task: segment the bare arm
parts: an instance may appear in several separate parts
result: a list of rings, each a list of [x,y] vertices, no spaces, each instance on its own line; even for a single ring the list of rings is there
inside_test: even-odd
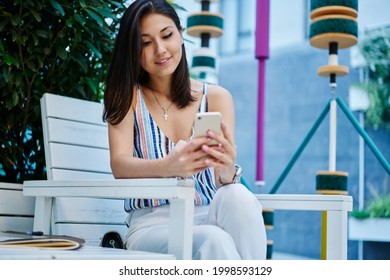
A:
[[[206,145],[202,145],[202,149],[211,156],[212,156],[213,160],[207,160],[206,162],[208,166],[215,168],[216,177],[217,179],[217,185],[219,185],[218,178],[223,182],[230,183],[235,173],[236,151],[236,147],[234,139],[235,117],[233,98],[227,90],[218,86],[210,86],[208,93],[209,111],[219,111],[222,115],[222,135],[217,135],[209,131],[209,137],[217,140],[221,144],[219,149],[210,148]]]
[[[206,153],[199,148],[210,140],[206,138],[195,139],[189,142],[179,141],[174,150],[170,152],[168,156],[158,159],[141,159],[133,156],[134,142],[134,112],[131,107],[125,118],[117,125],[113,125],[109,124],[108,128],[109,130],[110,162],[112,171],[115,178],[135,178],[168,177],[188,177],[208,167],[204,161]]]

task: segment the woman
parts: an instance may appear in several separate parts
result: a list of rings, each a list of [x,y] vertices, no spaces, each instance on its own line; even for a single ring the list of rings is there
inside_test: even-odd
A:
[[[262,207],[253,195],[239,182],[240,168],[235,165],[236,155],[236,147],[234,141],[234,107],[232,97],[228,91],[218,86],[205,84],[190,78],[179,18],[169,3],[164,0],[136,0],[129,7],[123,16],[113,52],[113,57],[106,82],[104,119],[108,121],[111,165],[113,175],[117,178],[178,177],[192,177],[196,183],[193,255],[193,259],[265,259],[266,243],[265,229],[261,213]],[[168,241],[169,205],[166,200],[144,200],[128,199],[125,203],[125,210],[129,213],[127,221],[128,229],[126,244],[128,249],[166,253]],[[192,138],[192,127],[196,112],[215,111],[222,113],[222,135],[209,131],[207,137]],[[214,146],[208,145],[214,138],[220,145]]]

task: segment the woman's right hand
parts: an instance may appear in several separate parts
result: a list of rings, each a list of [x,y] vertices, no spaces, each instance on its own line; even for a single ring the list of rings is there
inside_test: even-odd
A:
[[[179,140],[174,149],[165,157],[166,161],[166,166],[169,177],[189,177],[209,167],[205,164],[205,160],[210,156],[201,149],[202,145],[209,144],[211,141],[211,139],[207,137],[202,137],[198,138],[195,138],[189,141]]]

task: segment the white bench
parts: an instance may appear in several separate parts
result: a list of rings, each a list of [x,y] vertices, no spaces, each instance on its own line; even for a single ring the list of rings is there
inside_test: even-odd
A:
[[[171,222],[169,248],[169,254],[173,255],[180,259],[190,259],[192,246],[192,223],[185,216],[193,215],[194,185],[193,180],[163,179],[140,179],[114,180],[110,169],[109,158],[107,124],[102,121],[102,104],[98,103],[50,94],[44,94],[41,100],[41,106],[47,174],[48,180],[32,181],[24,181],[24,196],[36,196],[34,230],[40,230],[52,234],[62,234],[76,236],[85,239],[87,245],[99,245],[104,234],[110,231],[116,231],[124,238],[126,230],[125,220],[126,216],[122,200],[129,197],[136,198],[163,198],[170,199],[171,207]]]
[[[123,199],[128,197],[139,198],[170,198],[171,208],[171,218],[169,248],[169,253],[180,259],[190,259],[192,251],[192,221],[194,192],[192,180],[166,179],[133,179],[113,180],[109,164],[108,136],[106,124],[101,121],[103,104],[50,94],[45,94],[41,100],[45,150],[48,180],[34,181],[24,181],[24,192],[25,196],[36,196],[34,230],[42,230],[47,233],[74,235],[86,239],[88,244],[97,245],[105,232],[115,230],[124,235],[125,229],[124,221],[126,214],[123,209]],[[306,210],[327,212],[327,259],[347,259],[347,213],[352,210],[352,200],[351,196],[329,195],[257,195],[264,208],[278,210]]]
[[[5,230],[23,231],[27,231],[32,229],[33,223],[35,202],[35,198],[23,196],[22,191],[22,185],[13,183],[0,183],[0,230],[7,231]],[[0,231],[0,236],[4,234]]]

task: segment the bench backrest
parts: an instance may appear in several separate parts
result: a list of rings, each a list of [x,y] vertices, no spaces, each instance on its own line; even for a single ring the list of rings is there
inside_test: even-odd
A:
[[[41,106],[44,140],[44,146],[48,180],[108,179],[113,178],[110,167],[107,124],[102,121],[103,104],[99,103],[46,93],[41,100]],[[105,233],[109,231],[117,231],[123,236],[126,229],[124,222],[126,215],[123,209],[123,201],[119,200],[79,198],[56,198],[54,204],[52,218],[52,234],[67,234],[82,237],[91,245],[97,245]]]

